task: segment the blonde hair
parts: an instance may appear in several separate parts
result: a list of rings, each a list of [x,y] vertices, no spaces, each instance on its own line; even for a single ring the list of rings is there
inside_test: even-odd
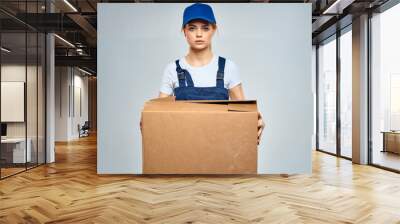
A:
[[[217,30],[217,25],[214,23],[207,23],[209,24],[214,28],[212,29]],[[186,27],[189,23],[186,23],[188,24],[184,24],[186,25],[181,28],[181,32],[183,32]]]

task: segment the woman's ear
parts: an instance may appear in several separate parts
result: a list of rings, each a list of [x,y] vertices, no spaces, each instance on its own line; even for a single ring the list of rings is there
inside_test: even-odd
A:
[[[186,27],[182,27],[181,31],[183,32],[184,36],[185,37],[186,37],[185,28]],[[186,26],[186,25],[185,24],[185,26]]]
[[[213,36],[217,31],[217,25],[215,24],[210,25],[212,26],[213,30]]]

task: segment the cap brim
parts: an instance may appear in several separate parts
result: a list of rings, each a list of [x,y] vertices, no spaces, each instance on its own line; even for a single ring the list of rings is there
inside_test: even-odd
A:
[[[184,26],[194,20],[202,20],[212,24],[215,24],[216,22],[212,20],[208,19],[210,18],[199,16],[193,16],[195,17],[191,17],[187,19],[187,23],[186,21],[183,25]]]

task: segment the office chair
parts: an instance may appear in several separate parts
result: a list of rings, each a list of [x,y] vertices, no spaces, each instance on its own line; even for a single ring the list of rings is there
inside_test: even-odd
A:
[[[78,125],[79,134],[79,138],[82,137],[87,137],[89,134],[90,124],[89,126],[89,121],[85,121],[85,122],[80,128],[80,125]]]

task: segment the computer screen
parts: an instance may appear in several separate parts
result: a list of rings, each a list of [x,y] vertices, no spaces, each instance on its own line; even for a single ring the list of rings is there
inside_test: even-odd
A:
[[[1,136],[7,136],[7,124],[5,123],[1,123]]]

